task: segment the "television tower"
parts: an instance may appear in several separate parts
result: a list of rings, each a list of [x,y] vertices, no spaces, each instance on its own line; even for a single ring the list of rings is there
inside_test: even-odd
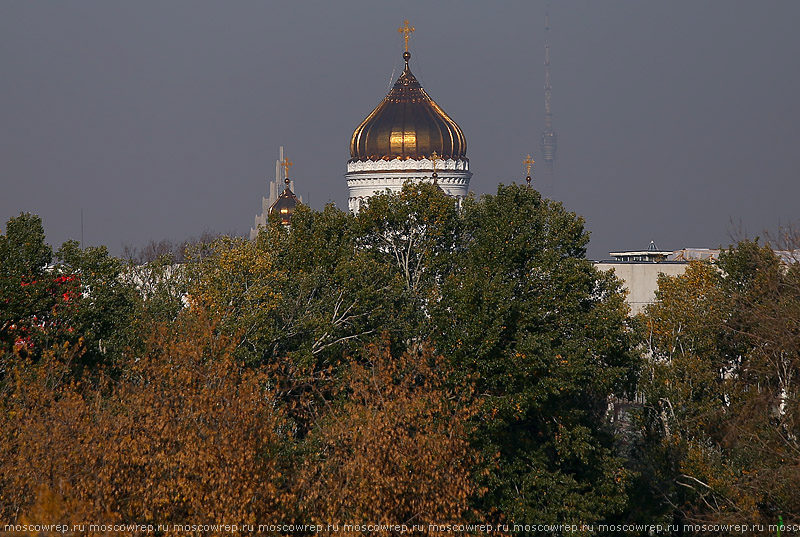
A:
[[[541,136],[540,143],[543,165],[542,169],[544,174],[550,176],[548,182],[552,180],[553,169],[557,147],[557,135],[552,126],[551,95],[550,74],[549,37],[546,36],[545,48],[545,111],[544,130]],[[545,35],[549,36],[549,12],[546,12]]]

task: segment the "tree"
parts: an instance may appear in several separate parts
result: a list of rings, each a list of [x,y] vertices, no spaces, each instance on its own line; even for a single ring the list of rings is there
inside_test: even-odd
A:
[[[239,525],[240,533],[249,533],[240,525],[285,522],[294,502],[284,485],[290,461],[284,416],[271,385],[267,370],[255,371],[244,367],[233,358],[234,342],[219,335],[206,318],[187,313],[173,325],[154,326],[144,352],[124,365],[125,374],[113,382],[76,382],[68,377],[69,348],[47,352],[40,363],[30,368],[16,367],[14,391],[1,399],[0,430],[0,517],[9,522],[47,514],[48,519],[31,520],[36,523],[62,519],[79,512],[79,522],[110,523],[169,524],[168,534],[182,534],[170,524],[193,524],[209,521]]]
[[[528,188],[502,185],[496,195],[466,200],[462,210],[434,184],[407,184],[399,195],[376,195],[357,217],[328,206],[322,212],[298,205],[289,228],[273,220],[255,242],[223,236],[194,248],[174,281],[167,272],[173,262],[148,266],[143,279],[101,250],[65,243],[53,272],[72,291],[47,322],[68,331],[44,346],[39,364],[15,363],[13,378],[0,393],[2,429],[15,432],[0,439],[0,508],[4,517],[20,520],[23,512],[70,511],[111,520],[189,520],[200,515],[264,520],[297,519],[406,523],[482,520],[554,523],[611,521],[624,510],[629,476],[617,452],[606,414],[610,397],[629,394],[638,364],[619,281],[584,259],[588,235],[580,218]],[[77,361],[94,374],[73,375]]]
[[[718,431],[724,416],[725,394],[730,392],[730,380],[726,375],[733,360],[722,328],[730,314],[730,305],[722,290],[722,273],[709,262],[694,261],[689,264],[684,274],[677,277],[659,276],[655,302],[647,307],[641,319],[641,336],[647,350],[638,388],[643,395],[644,405],[637,419],[639,436],[633,438],[634,464],[639,474],[638,490],[644,509],[651,517],[664,516],[669,523],[673,517],[679,522],[685,521],[680,511],[675,511],[674,506],[686,504],[688,488],[696,486],[689,477],[679,482],[680,466],[692,445],[702,446],[708,432]]]
[[[81,343],[83,350],[78,363],[91,366],[101,363],[113,364],[138,343],[139,333],[146,333],[149,328],[138,324],[137,306],[141,301],[141,297],[133,282],[124,277],[125,266],[122,261],[109,255],[105,246],[82,249],[77,241],[72,240],[64,243],[56,254],[58,261],[54,268],[54,275],[61,279],[68,279],[72,286],[71,296],[58,316],[60,325],[68,327],[69,338],[63,338],[71,343]],[[52,343],[58,343],[64,340],[56,340]]]
[[[135,341],[134,310],[138,298],[135,288],[122,278],[122,263],[109,255],[105,247],[81,249],[76,241],[66,241],[53,259],[52,248],[46,244],[41,220],[36,216],[23,214],[7,223],[7,236],[0,236],[0,286],[3,298],[0,302],[0,340],[5,363],[15,356],[37,360],[50,347],[64,344],[80,346],[82,350],[73,362],[75,367],[115,361]]]
[[[646,310],[645,321],[653,337],[649,340],[652,357],[647,361],[641,389],[645,397],[646,460],[659,471],[655,489],[680,517],[702,522],[772,524],[781,514],[786,522],[800,519],[800,504],[794,488],[800,476],[797,376],[800,372],[800,270],[796,262],[785,263],[771,247],[745,240],[721,253],[717,267],[706,264],[691,265],[683,276],[659,279],[658,302]]]
[[[355,221],[357,243],[385,264],[391,266],[407,291],[413,295],[420,295],[435,284],[442,270],[446,268],[458,245],[460,220],[455,201],[434,184],[408,182],[398,194],[387,193],[372,195],[367,206],[360,211]]]
[[[420,351],[393,357],[388,343],[367,346],[365,363],[353,362],[333,393],[332,408],[318,420],[305,442],[309,454],[299,474],[297,488],[303,518],[320,524],[335,523],[343,530],[325,534],[362,535],[362,531],[348,532],[341,524],[433,524],[462,523],[470,517],[469,498],[477,490],[469,474],[477,457],[468,440],[475,408],[468,390],[458,390],[447,385],[447,368],[443,359],[434,355],[429,347],[423,346]]]
[[[140,298],[137,302],[136,322],[140,325],[144,326],[148,324],[174,320],[186,305],[186,298],[189,292],[186,263],[175,263],[172,254],[164,254],[145,263],[136,262],[130,259],[125,263],[123,279],[135,287]]]
[[[612,275],[600,273],[584,256],[588,235],[581,219],[563,209],[562,204],[542,199],[537,191],[516,185],[499,187],[496,195],[465,201],[464,229],[455,268],[443,281],[440,300],[431,313],[439,333],[434,339],[437,350],[450,359],[459,375],[476,377],[476,390],[483,400],[484,420],[475,440],[491,463],[482,482],[489,490],[480,503],[482,510],[511,521],[580,522],[602,521],[622,511],[626,502],[627,473],[615,452],[613,438],[605,418],[609,396],[629,393],[637,361],[630,349],[631,336],[620,282]]]
[[[37,216],[22,212],[18,217],[12,218],[7,222],[5,235],[0,235],[0,378],[2,378],[14,353],[26,355],[32,352],[38,352],[40,345],[39,338],[42,325],[57,301],[55,293],[57,284],[48,276],[47,267],[52,262],[52,249],[45,242],[45,235],[41,219]]]
[[[286,275],[281,291],[281,302],[276,311],[275,329],[281,337],[271,351],[272,355],[290,354],[299,362],[318,365],[323,368],[341,359],[342,354],[362,347],[364,343],[375,339],[392,317],[389,277],[365,252],[357,248],[353,217],[329,204],[320,213],[300,204],[292,216],[292,224],[290,229],[271,219],[267,232],[259,235],[260,246],[275,255],[276,263]]]
[[[189,255],[189,262],[186,267],[188,280],[188,298],[193,307],[208,314],[215,322],[221,333],[238,338],[236,356],[247,362],[254,362],[260,359],[263,349],[275,336],[274,332],[265,329],[270,323],[280,297],[280,281],[287,276],[277,270],[270,252],[245,239],[221,237],[206,245],[202,245]]]
[[[719,330],[709,329],[710,325],[720,328],[731,312],[721,288],[722,275],[716,267],[708,262],[695,261],[689,264],[685,273],[677,277],[659,276],[655,302],[647,307],[645,321],[647,344],[650,351],[639,387],[648,394],[648,405],[658,423],[653,425],[669,436],[674,422],[693,423],[700,430],[723,400],[719,395],[725,392],[726,372],[733,358],[727,355],[726,342]]]
[[[436,184],[407,182],[398,194],[388,192],[370,197],[369,204],[360,211],[354,223],[356,242],[360,251],[375,267],[377,271],[388,276],[384,292],[383,303],[391,305],[392,310],[385,326],[389,327],[397,344],[395,351],[411,348],[417,342],[429,339],[436,328],[431,322],[430,310],[441,297],[440,289],[443,278],[453,270],[453,258],[459,253],[462,220],[454,199],[447,196]]]

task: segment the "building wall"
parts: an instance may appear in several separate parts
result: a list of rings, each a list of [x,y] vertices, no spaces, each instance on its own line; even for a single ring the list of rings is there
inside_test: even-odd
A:
[[[657,281],[658,275],[662,273],[669,276],[683,275],[689,263],[681,262],[669,262],[659,263],[647,262],[637,263],[599,262],[595,265],[602,270],[613,270],[617,277],[623,281],[623,286],[629,291],[626,300],[631,309],[631,315],[635,315],[643,311],[646,305],[655,301],[655,292],[658,286]]]

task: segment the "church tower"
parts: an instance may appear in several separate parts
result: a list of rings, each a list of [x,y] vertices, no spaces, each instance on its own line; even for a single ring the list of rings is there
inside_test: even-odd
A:
[[[385,98],[355,129],[350,142],[350,159],[347,164],[346,178],[349,190],[349,210],[356,214],[370,196],[387,190],[399,192],[407,180],[418,182],[435,180],[445,193],[460,200],[467,196],[471,174],[466,153],[466,139],[461,129],[425,91],[410,70],[408,44],[409,34],[416,30],[406,22],[398,31],[403,34],[405,45],[403,56],[405,68]]]

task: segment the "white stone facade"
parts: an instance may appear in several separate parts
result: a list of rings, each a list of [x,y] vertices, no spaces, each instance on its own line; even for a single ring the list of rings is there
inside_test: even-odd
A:
[[[595,266],[601,270],[608,271],[613,270],[616,276],[623,282],[623,286],[627,291],[626,301],[631,309],[631,315],[642,313],[647,305],[655,302],[655,293],[658,288],[658,277],[661,273],[672,277],[681,275],[687,270],[688,262],[664,262],[660,263],[646,262],[598,262]]]
[[[386,191],[399,192],[407,181],[418,182],[432,182],[433,162],[426,158],[416,160],[412,159],[404,160],[348,161],[346,178],[349,190],[348,209],[355,214],[372,195]],[[455,198],[460,202],[468,195],[470,178],[472,174],[469,170],[469,160],[465,158],[459,159],[436,160],[437,184],[446,194]]]

